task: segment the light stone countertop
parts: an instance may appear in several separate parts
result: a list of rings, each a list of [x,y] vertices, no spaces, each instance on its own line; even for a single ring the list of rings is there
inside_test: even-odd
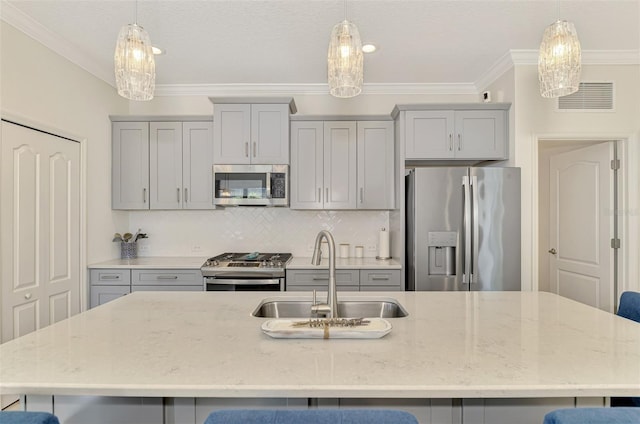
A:
[[[88,269],[200,269],[208,257],[139,257],[134,259],[116,259],[95,263],[88,265]]]
[[[458,398],[640,396],[640,324],[546,292],[427,292],[355,293],[339,296],[340,300],[377,297],[396,298],[411,315],[391,320],[393,331],[381,339],[361,340],[329,339],[272,339],[259,330],[265,320],[249,316],[261,299],[274,294],[255,292],[136,292],[9,342],[0,345],[0,394],[35,394],[178,397],[331,397]],[[276,297],[301,298],[298,293],[281,293]]]
[[[350,258],[336,258],[336,269],[402,269],[400,262],[394,259],[382,260],[378,260],[374,257],[370,257],[358,258],[352,257]],[[293,257],[290,263],[287,265],[286,269],[290,270],[301,269],[321,269],[328,268],[328,259],[322,259],[321,264],[317,266],[312,264],[311,257]]]

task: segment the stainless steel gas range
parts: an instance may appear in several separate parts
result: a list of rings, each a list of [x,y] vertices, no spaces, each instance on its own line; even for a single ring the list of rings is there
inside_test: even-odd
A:
[[[208,259],[200,269],[205,281],[206,291],[285,291],[285,268],[292,258],[292,253],[265,253],[253,252],[251,253],[225,253]]]

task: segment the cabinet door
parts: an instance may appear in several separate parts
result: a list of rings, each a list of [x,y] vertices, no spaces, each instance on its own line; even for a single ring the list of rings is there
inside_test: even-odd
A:
[[[183,194],[182,174],[183,170],[182,151],[182,122],[151,122],[149,140],[150,198],[150,209],[181,209]]]
[[[291,156],[290,179],[291,183],[290,200],[290,209],[323,209],[323,176],[324,172],[323,165],[323,122],[319,121],[312,122],[291,122]]]
[[[362,291],[391,291],[389,290],[397,291],[401,290],[401,274],[400,270],[360,270],[360,287]]]
[[[183,122],[182,149],[183,171],[182,182],[183,180],[183,208],[188,209],[214,209],[213,198],[212,168],[213,164],[213,151],[212,122]]]
[[[406,138],[405,143],[405,155],[406,159],[446,159],[454,157],[454,111],[407,111],[405,116],[406,126],[405,134]]]
[[[455,118],[456,138],[455,157],[463,159],[506,159],[506,153],[507,134],[506,125],[506,111],[500,110],[472,110],[468,111],[456,111]]]
[[[289,164],[289,104],[255,104],[251,106],[251,138],[252,144],[250,147],[251,156],[250,161],[253,164]]]
[[[394,137],[392,121],[362,121],[357,123],[357,170],[358,174],[357,183],[358,188],[357,209],[394,209],[394,188],[395,184],[394,173]]]
[[[249,149],[250,151],[251,124],[251,105],[247,104],[216,104],[214,107],[214,162],[217,164],[249,164],[250,160]]]
[[[90,292],[90,308],[98,306],[108,302],[114,300],[131,292],[131,288],[129,285],[123,286],[99,285],[91,285]]]
[[[155,286],[159,290],[164,290],[162,286],[200,286],[200,290],[204,290],[204,283],[201,271],[199,269],[195,270],[173,269],[169,270],[149,269],[133,269],[131,272],[131,284],[134,289],[138,286]]]
[[[286,271],[286,290],[301,290],[303,286],[309,291],[314,289],[324,291],[328,290],[328,269],[298,269]],[[345,290],[357,291],[359,287],[360,276],[358,270],[341,269],[336,271],[336,286]]]
[[[149,122],[113,122],[112,127],[112,209],[149,209]]]
[[[326,121],[324,125],[324,209],[356,209],[356,168],[357,164],[356,123],[349,121]]]

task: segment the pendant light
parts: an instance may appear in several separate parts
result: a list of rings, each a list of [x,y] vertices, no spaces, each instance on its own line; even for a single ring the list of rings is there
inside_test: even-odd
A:
[[[135,23],[123,26],[119,32],[114,57],[116,82],[118,94],[130,100],[143,101],[151,100],[154,96],[155,82],[155,60],[149,35],[142,27],[137,24],[137,2],[136,0],[135,15]]]
[[[578,91],[580,82],[581,64],[581,46],[573,23],[559,19],[545,29],[539,51],[538,72],[541,96],[547,98],[554,98],[568,95]],[[558,16],[559,14],[559,0],[558,2]]]
[[[330,94],[336,97],[343,98],[348,98],[356,96],[361,93],[363,82],[363,59],[362,44],[358,29],[354,23],[347,21],[346,4],[345,0],[345,20],[333,26],[328,51],[328,81]]]

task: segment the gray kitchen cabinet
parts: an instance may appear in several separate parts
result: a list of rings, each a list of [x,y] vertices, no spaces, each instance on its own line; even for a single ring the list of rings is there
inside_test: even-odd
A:
[[[293,121],[291,125],[291,180],[290,209],[392,209],[394,205],[394,145],[393,122],[389,121]]]
[[[505,159],[507,155],[508,134],[507,121],[507,110],[502,110],[474,109],[470,110],[406,110],[405,115],[405,159],[410,160],[476,160]]]
[[[116,299],[131,292],[130,275],[130,271],[121,269],[90,269],[90,309]]]
[[[131,280],[132,292],[139,291],[204,291],[204,281],[200,270],[183,270],[133,269],[131,272]]]
[[[112,209],[214,209],[211,172],[213,161],[213,153],[212,122],[203,120],[172,121],[159,117],[157,121],[146,122],[125,120],[117,121],[124,117],[112,117],[113,152],[112,163]]]
[[[289,113],[290,107],[288,103],[272,104],[236,104],[214,103],[214,156],[216,164],[289,164]]]
[[[310,291],[314,290],[321,291],[328,291],[328,270],[309,269],[299,270],[286,270],[286,291]],[[338,291],[359,291],[359,274],[358,270],[336,270],[336,286]]]
[[[130,293],[138,291],[204,291],[204,281],[200,269],[90,269],[90,309]]]
[[[401,271],[396,269],[389,270],[381,269],[340,269],[336,271],[336,285],[339,291],[402,291],[400,275]],[[296,269],[286,271],[286,291],[309,291],[313,290],[324,291],[328,289],[328,269]]]
[[[213,161],[212,122],[150,122],[150,209],[214,209],[211,172]]]
[[[394,148],[394,126],[392,121],[357,121],[357,128],[357,209],[393,209],[395,205]]]
[[[149,209],[149,122],[112,122],[112,209]]]
[[[401,282],[401,270],[383,270],[377,269],[373,270],[360,270],[360,291],[402,291]]]

